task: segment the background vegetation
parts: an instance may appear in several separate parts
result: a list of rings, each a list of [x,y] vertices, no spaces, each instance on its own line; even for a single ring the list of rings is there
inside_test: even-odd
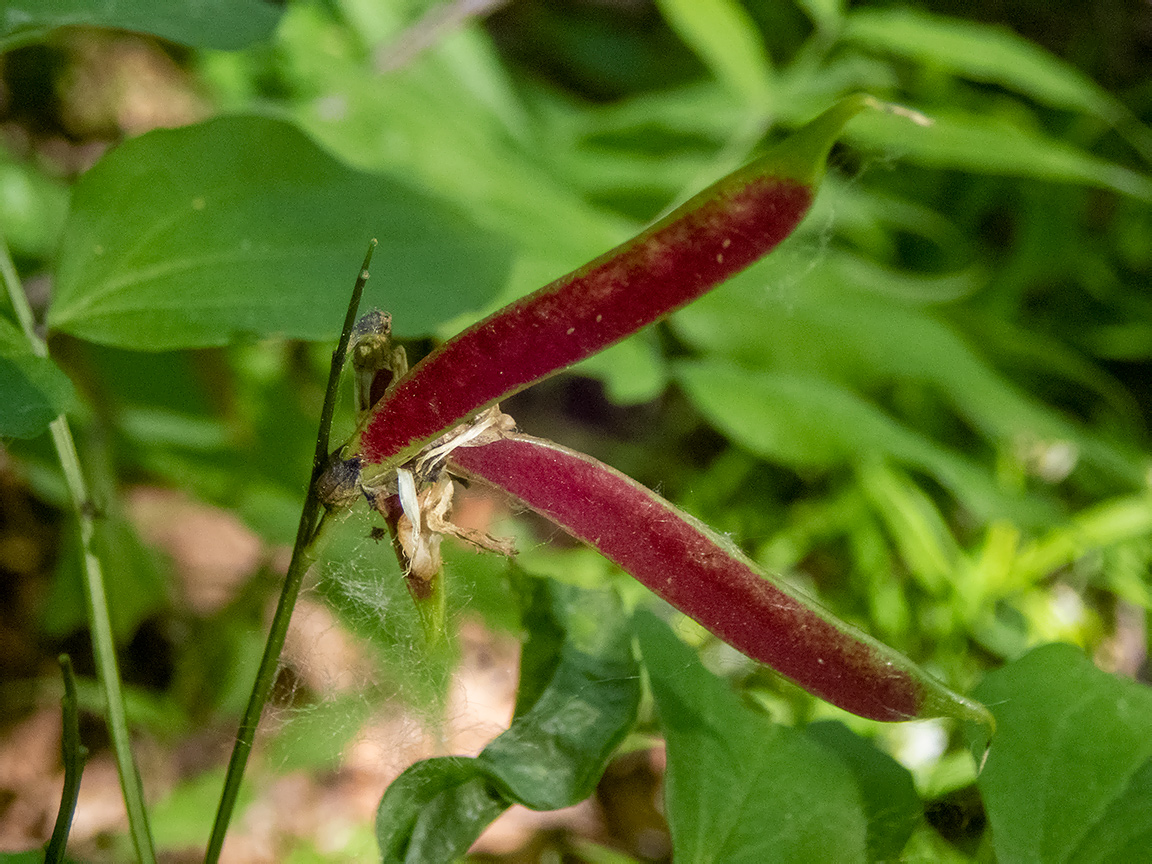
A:
[[[842,94],[865,90],[933,117],[927,130],[882,115],[855,120],[806,226],[774,256],[663,323],[503,406],[525,429],[589,452],[652,486],[869,632],[914,657],[956,688],[1025,712],[1023,749],[1045,754],[1028,787],[976,786],[976,759],[961,730],[937,723],[884,727],[842,716],[660,609],[725,688],[687,658],[665,670],[648,665],[657,702],[670,686],[725,707],[727,729],[751,723],[738,751],[780,755],[755,770],[786,778],[810,771],[809,740],[882,763],[916,813],[880,838],[867,818],[858,859],[1014,860],[1039,847],[1040,860],[1107,860],[1150,830],[1134,815],[1148,790],[1149,691],[1091,668],[1146,682],[1152,517],[1147,430],[1152,358],[1152,146],[1147,5],[1106,2],[1001,5],[669,0],[654,3],[517,0],[472,21],[467,6],[396,0],[223,4],[160,19],[129,3],[113,18],[96,3],[8,1],[1,20],[0,224],[34,308],[45,318],[53,362],[32,357],[4,300],[0,331],[3,455],[0,563],[4,568],[0,666],[6,735],[4,844],[36,845],[55,811],[53,731],[39,776],[14,769],[55,709],[54,655],[69,650],[79,670],[92,784],[103,746],[76,537],[45,425],[67,408],[90,479],[112,615],[158,846],[174,862],[203,844],[236,719],[244,704],[307,478],[328,356],[368,237],[381,238],[368,302],[387,308],[414,356],[491,308],[589,260]],[[452,650],[428,652],[390,552],[366,539],[368,519],[348,520],[311,585],[237,830],[234,860],[348,861],[376,855],[370,815],[385,784],[412,759],[455,746],[475,752],[509,715],[467,716],[458,697],[482,679],[508,691],[516,637],[528,626],[522,586],[544,576],[581,590],[612,585],[630,607],[647,604],[643,591],[595,556],[474,491],[469,512],[522,540],[517,563],[451,552]],[[671,850],[654,797],[663,762],[651,749],[662,728],[651,701],[597,793],[599,807],[516,835],[506,860],[662,860]],[[1086,786],[1061,770],[1098,740],[1131,741],[1123,756],[1097,759],[1127,785],[1084,803],[1043,797]],[[115,815],[78,822],[72,852],[84,860],[121,860],[127,848]],[[690,825],[708,837],[740,766],[713,760],[714,773],[679,781],[712,796]],[[768,851],[732,833],[748,861],[790,857],[782,831]],[[1051,815],[1034,831],[993,811],[1021,814],[1039,797]],[[845,851],[840,828],[830,828],[822,855]],[[743,819],[759,827],[776,798]],[[836,796],[817,788],[806,813]],[[668,750],[701,746],[668,733]]]

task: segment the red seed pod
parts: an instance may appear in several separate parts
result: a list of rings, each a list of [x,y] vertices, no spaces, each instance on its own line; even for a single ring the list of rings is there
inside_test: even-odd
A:
[[[449,458],[451,469],[500,487],[577,538],[599,549],[605,556],[665,600],[750,658],[768,665],[818,697],[858,715],[886,722],[948,715],[990,725],[991,717],[984,707],[950,690],[907,658],[839,619],[793,588],[763,572],[730,541],[627,476],[590,457],[538,438],[517,435],[487,444],[457,449]]]
[[[874,101],[859,95],[842,101],[761,157],[708,188],[633,239],[588,264],[489,316],[435,349],[390,390],[365,421],[351,448],[369,464],[400,464],[436,436],[510,394],[598,352],[681,307],[764,256],[793,231],[808,210],[823,172],[828,152],[847,120]]]

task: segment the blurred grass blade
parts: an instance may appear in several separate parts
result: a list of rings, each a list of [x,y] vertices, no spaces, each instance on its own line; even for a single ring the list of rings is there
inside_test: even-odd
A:
[[[1092,114],[1110,123],[1115,123],[1128,111],[1112,96],[1079,70],[1005,27],[960,20],[915,9],[898,7],[889,9],[864,8],[853,11],[845,23],[841,38],[873,50],[898,55],[931,67],[941,68],[975,81],[1004,86],[1051,106]]]
[[[771,372],[764,382],[795,376],[814,380],[810,396],[793,386],[794,398],[827,401],[831,388],[844,388],[878,415],[883,412],[860,395],[884,389],[893,379],[924,384],[936,390],[962,417],[996,446],[1012,446],[1022,438],[1070,442],[1081,460],[1097,465],[1128,484],[1143,485],[1145,460],[1137,450],[1110,441],[1037,399],[991,366],[978,349],[932,310],[850,289],[839,280],[846,274],[835,256],[818,263],[799,278],[766,261],[676,315],[671,322],[678,335],[701,350],[735,361],[719,380],[741,374],[739,367]],[[800,450],[784,458],[802,458],[805,446],[818,451],[827,437],[848,434],[821,427],[808,444],[784,428],[779,431],[783,441],[796,437]],[[724,415],[725,406],[700,389],[701,407],[711,415]],[[779,422],[766,416],[767,429],[775,429]]]
[[[1148,176],[1092,155],[1071,145],[1001,117],[952,110],[932,112],[932,126],[912,129],[894,116],[875,112],[862,118],[852,129],[851,138],[860,144],[890,152],[902,160],[934,168],[947,168],[980,173],[1025,177],[1092,186],[1109,190],[1144,201],[1152,201],[1152,180]]]
[[[745,102],[750,110],[760,114],[768,110],[772,96],[773,70],[760,33],[746,10],[734,0],[657,0],[657,4],[664,18],[710,69],[715,77]]]
[[[838,466],[880,455],[930,473],[971,509],[987,518],[1006,514],[1030,522],[1049,512],[1038,500],[1015,497],[998,489],[988,469],[894,419],[878,407],[838,384],[812,376],[747,371],[722,361],[678,364],[676,378],[692,402],[718,430],[759,456],[797,468]]]
[[[60,414],[48,425],[78,525],[84,565],[84,592],[87,618],[98,675],[105,699],[106,722],[114,753],[132,841],[139,864],[155,864],[155,852],[147,817],[141,780],[133,755],[113,636],[103,570],[100,560],[93,551],[95,519],[88,487],[66,416]],[[47,346],[35,332],[33,316],[7,247],[0,234],[0,278],[34,355],[44,358],[48,356]]]

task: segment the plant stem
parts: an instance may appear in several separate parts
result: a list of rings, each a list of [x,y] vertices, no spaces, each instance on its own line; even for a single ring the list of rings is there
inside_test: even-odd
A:
[[[62,756],[64,768],[64,782],[59,809],[53,832],[45,852],[45,864],[59,864],[64,861],[68,836],[76,806],[84,763],[87,753],[80,741],[77,691],[71,661],[67,654],[62,654],[59,658],[64,684],[62,738]]]
[[[84,591],[93,649],[99,678],[106,701],[108,728],[115,756],[133,844],[139,861],[148,864],[155,862],[155,852],[149,829],[141,781],[133,757],[118,669],[101,564],[92,550],[95,522],[86,483],[66,417],[61,415],[50,423],[50,430],[79,524],[84,566]],[[0,271],[11,302],[33,352],[42,357],[48,357],[47,346],[34,330],[34,319],[5,242],[0,237]]]
[[[311,476],[291,559],[249,700],[239,728],[227,771],[221,798],[205,857],[206,864],[215,864],[218,860],[227,830],[239,793],[243,774],[252,749],[262,712],[271,692],[295,603],[305,574],[316,558],[318,542],[326,513],[317,494],[316,481],[326,467],[331,428],[340,376],[371,260],[377,241],[372,239],[351,296],[340,340],[333,354],[328,383],[321,415]]]

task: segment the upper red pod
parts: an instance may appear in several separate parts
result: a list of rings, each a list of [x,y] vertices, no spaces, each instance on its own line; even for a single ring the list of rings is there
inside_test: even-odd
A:
[[[438,347],[411,370],[371,412],[350,448],[368,464],[401,464],[434,438],[493,403],[606,348],[680,308],[767,254],[796,228],[811,205],[831,147],[846,121],[875,100],[857,95],[841,101],[761,157],[709,187],[633,239],[571,273],[494,313]]]

